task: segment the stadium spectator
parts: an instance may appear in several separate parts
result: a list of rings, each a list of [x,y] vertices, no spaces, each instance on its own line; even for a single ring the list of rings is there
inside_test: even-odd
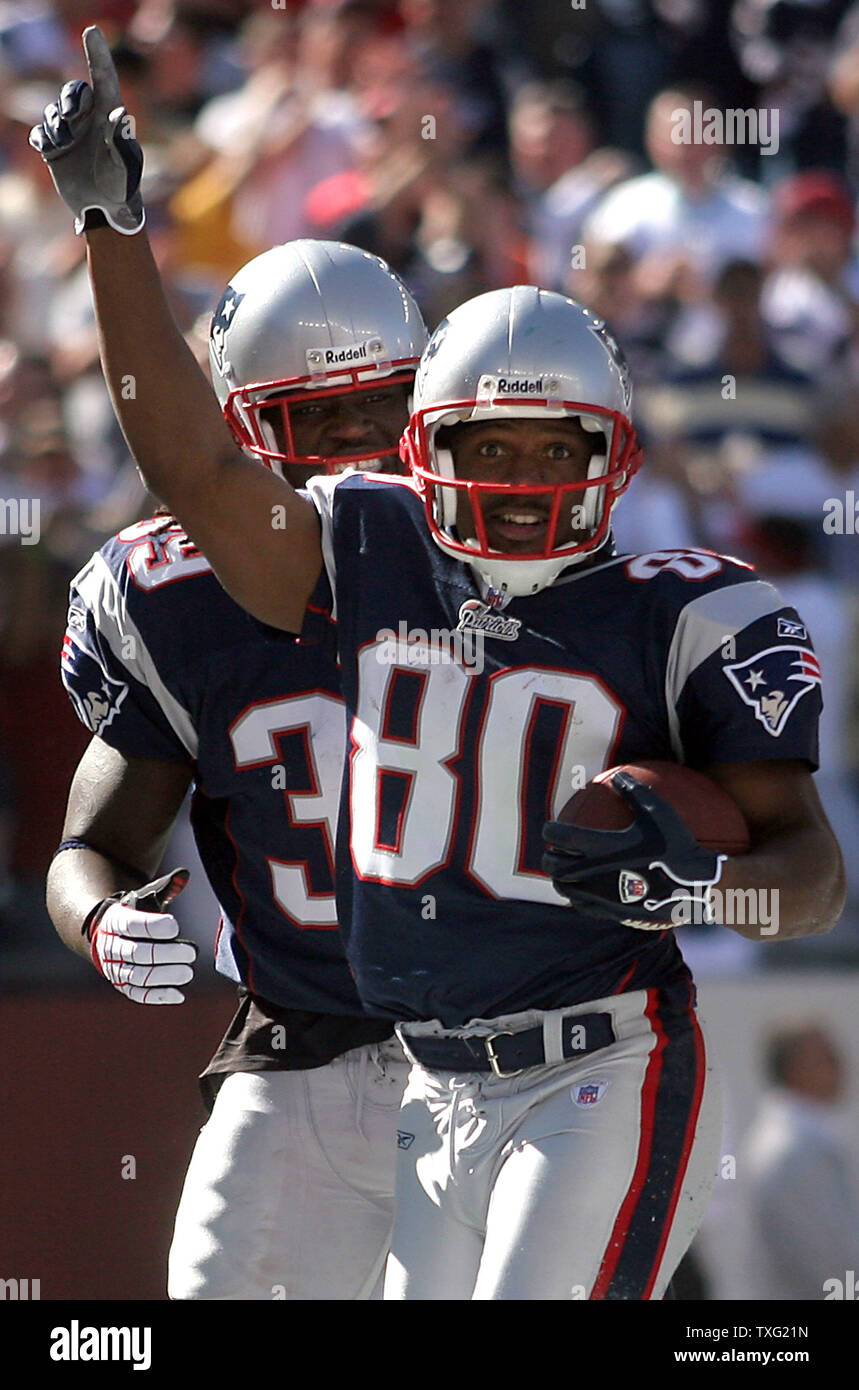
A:
[[[595,127],[580,90],[571,84],[558,81],[528,83],[517,92],[511,107],[509,123],[510,156],[515,189],[525,206],[532,243],[531,274],[535,281],[548,288],[560,290],[571,262],[571,247],[580,240],[584,220],[608,188],[631,172],[630,161],[618,151],[606,150],[595,151]]]
[[[827,80],[833,41],[851,0],[735,0],[731,14],[732,37],[743,73],[758,89],[758,105],[779,112],[779,160],[783,166],[802,169],[814,166],[842,169],[845,155],[845,122],[828,97]]]
[[[833,367],[848,365],[848,359],[855,356],[855,340],[859,319],[859,266],[853,244],[856,221],[854,198],[841,180],[826,171],[810,170],[781,182],[774,191],[775,224],[771,252],[773,267],[763,293],[763,314],[781,354],[798,369],[819,377],[831,375]]]
[[[639,262],[639,283],[652,299],[673,295],[685,299],[699,298],[727,261],[739,258],[759,260],[763,249],[768,199],[759,187],[728,172],[721,146],[683,138],[682,112],[692,121],[697,101],[706,110],[713,100],[707,89],[679,85],[660,92],[649,108],[646,131],[647,148],[653,171],[623,182],[609,192],[585,224],[585,239],[624,245]]]
[[[504,91],[494,52],[484,35],[493,7],[489,0],[399,0],[399,15],[404,25],[407,46],[417,66],[431,83],[444,87],[450,92],[457,110],[457,119],[464,132],[469,152],[478,150],[505,151],[506,121]]]
[[[194,132],[208,157],[191,183],[173,201],[173,211],[186,230],[186,255],[223,273],[230,273],[240,261],[272,245],[306,233],[305,200],[316,182],[353,166],[358,117],[349,102],[336,100],[328,88],[314,85],[323,78],[321,71],[296,66],[297,32],[290,17],[282,11],[267,11],[252,16],[243,27],[241,52],[247,73],[243,87],[204,103],[194,124]],[[192,253],[187,240],[193,229]]]
[[[843,1282],[847,1271],[859,1271],[859,1202],[853,1178],[850,1142],[839,1126],[838,1102],[843,1098],[846,1082],[845,1062],[826,1029],[815,1022],[793,1022],[771,1036],[766,1046],[765,1067],[770,1089],[764,1094],[737,1161],[738,1178],[744,1187],[748,1214],[747,1297],[757,1300],[824,1300],[831,1279]],[[841,1297],[854,1298],[852,1289]]]
[[[642,386],[659,377],[665,361],[665,342],[673,317],[667,302],[647,299],[639,292],[636,274],[636,263],[630,252],[622,245],[586,242],[571,248],[570,266],[559,288],[584,304],[605,321],[622,346],[636,380]]]
[[[526,241],[519,222],[519,210],[510,188],[493,161],[474,157],[454,165],[441,180],[426,178],[413,254],[406,265],[405,276],[428,321],[436,324],[465,298],[496,288],[527,281]]]
[[[675,347],[694,345],[701,354],[697,361],[676,362],[673,370],[666,371],[667,384],[654,384],[641,396],[640,409],[655,452],[666,447],[680,456],[680,465],[695,509],[699,543],[735,552],[748,508],[747,475],[753,476],[758,498],[785,489],[797,500],[808,470],[808,440],[813,424],[810,380],[783,361],[770,341],[759,310],[763,272],[750,261],[728,262],[718,277],[707,313],[692,315]]]

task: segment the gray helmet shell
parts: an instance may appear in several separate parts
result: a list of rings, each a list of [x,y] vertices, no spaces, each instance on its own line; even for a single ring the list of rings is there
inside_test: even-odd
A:
[[[575,300],[532,286],[517,286],[480,295],[454,310],[433,333],[416,375],[413,410],[407,437],[409,458],[428,505],[428,520],[438,546],[471,565],[487,585],[511,596],[532,593],[552,582],[563,569],[589,556],[608,540],[610,511],[641,461],[631,419],[632,391],[628,368],[620,348],[599,320]],[[606,447],[594,451],[589,464],[586,486],[573,496],[581,502],[583,540],[531,556],[512,556],[485,548],[475,537],[463,541],[454,534],[460,488],[443,484],[456,476],[450,451],[435,443],[441,426],[499,418],[576,417],[587,431],[602,435]],[[488,485],[471,483],[470,496],[478,495]]]
[[[288,455],[279,455],[271,433],[259,418],[259,406],[264,401],[293,392],[304,393],[337,387],[359,390],[379,379],[414,370],[428,337],[418,306],[398,276],[379,258],[346,243],[305,239],[279,245],[251,260],[230,279],[212,319],[209,342],[211,372],[215,393],[239,442],[251,452],[279,462],[292,461]]]

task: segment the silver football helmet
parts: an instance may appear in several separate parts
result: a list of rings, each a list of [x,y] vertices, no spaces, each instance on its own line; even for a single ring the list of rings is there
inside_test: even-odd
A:
[[[470,564],[488,586],[510,596],[528,595],[552,583],[562,570],[587,558],[608,540],[611,509],[639,466],[642,458],[630,416],[632,395],[627,363],[602,321],[570,298],[531,286],[519,286],[479,295],[453,311],[433,333],[416,375],[413,409],[402,447],[424,499],[428,523],[436,543],[449,555]],[[572,417],[599,439],[588,462],[586,480],[541,485],[481,482],[457,478],[451,451],[438,440],[439,429],[461,423],[514,418]],[[483,502],[502,494],[543,496],[548,520],[544,544],[532,553],[511,554],[488,545]],[[464,493],[470,503],[476,536],[459,536],[456,525],[460,498]],[[563,508],[572,507],[577,539],[556,545]]]
[[[295,450],[289,402],[306,402],[347,391],[362,392],[401,382],[410,384],[428,335],[418,307],[399,277],[379,258],[346,243],[302,239],[277,246],[251,260],[232,277],[215,312],[210,329],[209,352],[213,384],[226,419],[239,445],[280,473],[285,463],[331,471],[349,466],[381,467],[383,458],[397,455],[396,443],[387,450],[330,457],[301,455]],[[280,447],[270,418],[273,403],[281,407],[285,450]]]

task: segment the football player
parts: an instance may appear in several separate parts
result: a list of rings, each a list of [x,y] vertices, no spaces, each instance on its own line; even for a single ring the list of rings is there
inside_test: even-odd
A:
[[[147,427],[154,400],[173,417],[202,391],[164,312],[157,276],[140,240],[100,228],[89,234],[90,265],[103,336],[103,361],[122,421],[150,484],[183,519],[236,599],[266,622],[293,632],[321,607],[333,616],[352,744],[338,842],[341,923],[360,996],[371,1013],[393,1019],[414,1065],[400,1121],[397,1216],[385,1296],[416,1299],[659,1299],[702,1217],[719,1153],[718,1096],[674,927],[696,913],[715,914],[715,888],[764,895],[779,910],[734,929],[776,940],[830,929],[844,902],[841,855],[813,788],[820,675],[802,620],[744,564],[702,552],[613,553],[610,513],[639,463],[626,364],[602,325],[571,300],[527,286],[485,294],[456,310],[435,331],[422,359],[405,447],[414,481],[352,476],[311,483],[312,503],[211,438],[176,456],[167,430]],[[706,772],[734,797],[750,826],[750,853],[732,861],[701,848],[666,804],[632,779],[616,779],[635,816],[629,829],[606,838],[553,820],[576,784],[619,762],[672,757]],[[94,206],[121,223],[137,195],[133,175],[108,189],[86,145],[87,120],[72,114],[44,147],[58,187],[79,216]],[[137,401],[121,400],[121,373],[138,368]],[[126,294],[131,283],[142,310],[130,326]],[[481,642],[464,662],[464,633]]]
[[[396,1118],[407,1067],[388,1022],[365,1018],[343,955],[333,894],[333,845],[346,735],[337,671],[324,643],[305,632],[304,643],[271,641],[227,595],[204,557],[172,517],[157,516],[127,527],[95,554],[73,582],[61,673],[76,710],[94,736],[73,781],[62,845],[49,876],[49,903],[58,932],[128,998],[143,1004],[178,1004],[192,975],[193,945],[181,941],[168,902],[186,881],[181,873],[148,885],[189,784],[193,783],[192,819],[200,853],[222,911],[216,951],[216,969],[239,985],[240,1006],[202,1081],[213,1110],[195,1148],[179,1209],[170,1259],[172,1298],[366,1298],[379,1289],[391,1224]],[[407,399],[426,334],[414,301],[385,263],[345,244],[301,241],[272,249],[234,275],[211,322],[210,359],[216,393],[237,441],[296,486],[318,471],[398,466],[397,444],[408,415]]]

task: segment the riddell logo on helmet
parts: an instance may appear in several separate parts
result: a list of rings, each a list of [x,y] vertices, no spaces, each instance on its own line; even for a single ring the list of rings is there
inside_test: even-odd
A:
[[[340,364],[358,359],[364,359],[367,355],[367,348],[365,343],[358,346],[344,348],[339,350],[329,349],[325,351],[324,360],[326,365]]]
[[[501,395],[527,394],[542,395],[544,388],[543,377],[532,379],[523,378],[519,379],[502,377],[498,381],[498,390]]]
[[[492,399],[505,396],[532,397],[554,397],[560,390],[558,378],[541,375],[537,377],[484,375],[478,380],[477,399]]]
[[[370,350],[373,345],[367,341],[363,341],[344,345],[338,348],[324,347],[309,349],[306,354],[308,366],[311,370],[327,369],[336,366],[359,361],[366,361],[370,355]],[[374,351],[373,356],[378,354]]]

